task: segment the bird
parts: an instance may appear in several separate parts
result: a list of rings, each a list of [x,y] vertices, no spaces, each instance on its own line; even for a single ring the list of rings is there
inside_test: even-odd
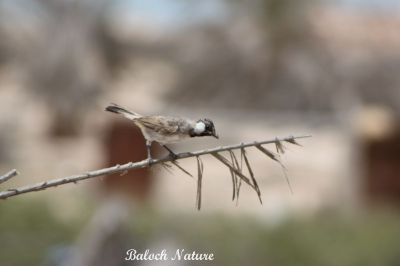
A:
[[[219,137],[216,132],[213,121],[207,118],[199,119],[196,121],[185,118],[159,115],[151,115],[147,116],[136,113],[114,103],[112,103],[104,109],[104,110],[112,113],[119,114],[133,122],[141,131],[146,141],[147,157],[149,164],[153,160],[150,149],[153,142],[157,142],[167,150],[172,158],[176,159],[177,155],[168,147],[165,145],[167,144],[179,142],[183,140],[195,137],[212,136],[218,139]]]

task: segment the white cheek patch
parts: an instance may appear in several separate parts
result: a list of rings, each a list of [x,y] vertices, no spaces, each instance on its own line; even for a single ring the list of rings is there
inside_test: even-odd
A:
[[[205,130],[205,124],[202,122],[197,122],[195,126],[194,131],[196,134],[200,134],[204,132]]]

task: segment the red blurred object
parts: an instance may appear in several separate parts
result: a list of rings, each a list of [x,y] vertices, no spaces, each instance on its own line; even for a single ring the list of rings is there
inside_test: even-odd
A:
[[[366,195],[369,202],[380,202],[392,204],[400,207],[400,130],[397,130],[397,132],[385,138],[368,142],[365,146],[366,166]]]
[[[112,166],[118,164],[123,164],[129,162],[136,162],[146,159],[147,155],[145,141],[139,128],[128,122],[119,121],[111,125],[110,130],[105,140],[106,153],[108,157],[106,162],[107,166]],[[126,194],[133,197],[135,200],[144,201],[149,197],[154,181],[154,171],[148,168],[141,169],[136,169],[124,174],[119,173],[107,176],[102,183],[106,192],[118,192]],[[155,158],[159,152],[161,148],[157,145],[152,145],[152,154]]]

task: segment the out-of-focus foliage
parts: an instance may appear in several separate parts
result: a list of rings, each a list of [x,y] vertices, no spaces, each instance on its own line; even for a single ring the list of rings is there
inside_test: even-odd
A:
[[[235,218],[216,215],[202,215],[201,221],[195,216],[178,215],[166,216],[149,211],[137,212],[127,220],[134,243],[141,243],[144,249],[152,247],[148,241],[156,236],[162,235],[175,240],[180,245],[176,248],[184,248],[188,251],[211,252],[215,254],[214,265],[268,265],[291,266],[299,265],[318,266],[323,265],[330,266],[343,265],[350,266],[363,265],[367,266],[386,265],[398,265],[400,261],[398,251],[400,230],[398,214],[376,213],[365,214],[351,218],[332,213],[305,219],[296,218],[278,225],[268,226],[263,222],[247,217]],[[86,218],[81,217],[78,221],[65,223],[48,210],[43,202],[31,202],[14,200],[12,204],[0,204],[0,236],[2,265],[16,266],[23,265],[38,265],[57,253],[53,252],[68,247],[75,242]]]
[[[385,265],[398,265],[400,261],[398,252],[400,229],[398,222],[400,218],[398,215],[384,213],[366,214],[351,218],[332,213],[327,215],[304,219],[297,218],[276,226],[268,227],[262,222],[258,222],[252,219],[244,218],[233,219],[221,216],[210,216],[199,221],[194,217],[182,219],[175,217],[151,219],[139,221],[135,228],[141,229],[150,227],[167,221],[168,226],[161,227],[173,234],[179,232],[182,237],[182,247],[188,250],[195,250],[199,252],[214,252],[216,259],[214,263],[218,265],[263,265],[296,266],[300,265],[317,266],[324,265],[328,266],[345,265],[349,266],[364,265],[368,266]],[[151,229],[146,230],[150,232],[155,231]],[[186,221],[182,223],[176,221]]]
[[[332,81],[335,77],[332,67],[332,63],[325,48],[312,33],[312,28],[310,24],[310,1],[276,0],[242,2],[234,1],[226,1],[227,8],[232,10],[233,15],[227,18],[226,24],[214,25],[206,24],[191,28],[179,37],[175,48],[179,57],[178,61],[185,73],[178,81],[177,88],[170,94],[170,99],[190,105],[210,106],[218,108],[224,107],[246,109],[269,110],[283,110],[288,111],[295,110],[329,112],[335,108],[335,99],[342,94],[332,87]]]
[[[72,243],[81,229],[85,215],[82,216],[82,221],[70,222],[66,223],[54,216],[54,212],[50,210],[46,202],[41,200],[40,201],[21,199],[21,200],[8,201],[0,204],[0,251],[1,265],[17,266],[18,265],[41,265],[46,258],[51,248],[55,250],[59,247],[67,246]]]
[[[81,121],[87,110],[94,105],[107,84],[111,70],[115,65],[115,60],[110,61],[117,49],[110,49],[109,45],[113,45],[106,23],[109,6],[105,1],[92,1],[35,0],[22,2],[6,1],[0,6],[0,35],[3,41],[0,45],[0,62],[13,64],[18,70],[20,76],[24,79],[26,88],[36,100],[43,101],[53,117],[53,134],[58,135],[68,135],[75,133],[79,129]]]

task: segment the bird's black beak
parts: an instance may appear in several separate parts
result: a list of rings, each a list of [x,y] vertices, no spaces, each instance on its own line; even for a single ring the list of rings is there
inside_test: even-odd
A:
[[[214,132],[212,136],[213,136],[217,139],[219,139],[219,136]]]

